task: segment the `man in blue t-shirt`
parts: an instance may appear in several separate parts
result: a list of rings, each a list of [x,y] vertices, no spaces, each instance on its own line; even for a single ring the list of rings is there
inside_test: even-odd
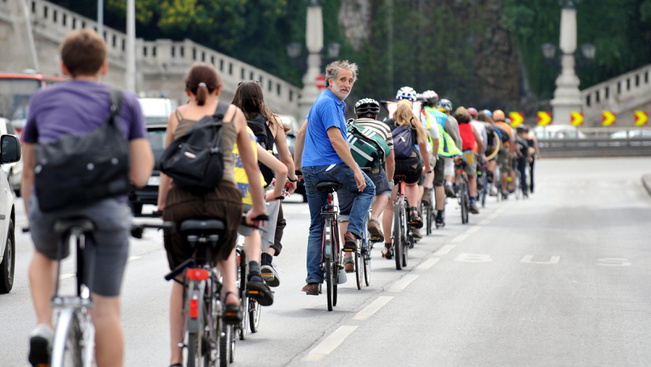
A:
[[[375,193],[375,187],[372,181],[362,172],[350,153],[346,138],[345,107],[344,99],[348,96],[356,79],[357,65],[346,61],[336,61],[326,66],[326,90],[320,94],[310,109],[306,120],[298,134],[295,149],[296,167],[302,167],[311,219],[307,253],[307,284],[301,289],[309,295],[318,295],[324,278],[324,273],[320,266],[322,254],[321,243],[322,222],[320,213],[327,200],[327,194],[316,189],[317,184],[324,181],[334,181],[342,184],[342,189],[356,194],[351,209],[348,230],[344,235],[344,249],[356,250],[358,241],[365,230],[367,215]]]

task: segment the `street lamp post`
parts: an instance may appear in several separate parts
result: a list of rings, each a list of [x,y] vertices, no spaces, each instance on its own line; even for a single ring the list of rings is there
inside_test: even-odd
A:
[[[561,72],[556,81],[556,88],[552,102],[551,100],[553,124],[564,125],[570,125],[570,112],[577,111],[582,112],[582,103],[579,88],[580,81],[575,72],[575,58],[574,54],[577,47],[577,37],[576,6],[580,0],[558,0],[562,7],[561,17],[560,40]],[[547,47],[542,49],[546,53],[546,57],[552,51]]]

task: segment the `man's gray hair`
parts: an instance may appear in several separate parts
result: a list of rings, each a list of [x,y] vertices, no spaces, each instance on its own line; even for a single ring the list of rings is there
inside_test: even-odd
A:
[[[335,61],[331,63],[326,66],[326,88],[330,87],[329,79],[336,80],[340,69],[346,69],[351,71],[353,75],[353,84],[357,78],[357,73],[358,67],[356,63],[351,63],[347,60],[342,60],[340,61]]]

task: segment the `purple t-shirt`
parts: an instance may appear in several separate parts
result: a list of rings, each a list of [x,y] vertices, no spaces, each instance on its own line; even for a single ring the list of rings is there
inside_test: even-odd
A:
[[[88,133],[96,129],[106,122],[109,114],[110,106],[109,87],[103,83],[90,81],[72,80],[55,84],[37,91],[33,96],[30,103],[30,108],[23,133],[23,141],[27,143],[48,143],[66,134],[81,135]],[[146,138],[144,118],[140,105],[135,94],[125,91],[118,120],[118,125],[128,140]]]

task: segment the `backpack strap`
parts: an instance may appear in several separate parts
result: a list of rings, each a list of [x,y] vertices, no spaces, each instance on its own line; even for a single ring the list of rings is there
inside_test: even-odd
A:
[[[117,117],[121,109],[122,105],[123,98],[123,94],[122,90],[114,88],[110,88],[110,100],[111,102],[110,107],[110,111],[109,115],[107,119],[107,123],[115,125],[117,122]]]
[[[218,100],[218,104],[214,113],[213,116],[220,120],[223,120],[230,106],[230,103],[223,102]],[[232,122],[232,119],[231,121],[228,122]]]

